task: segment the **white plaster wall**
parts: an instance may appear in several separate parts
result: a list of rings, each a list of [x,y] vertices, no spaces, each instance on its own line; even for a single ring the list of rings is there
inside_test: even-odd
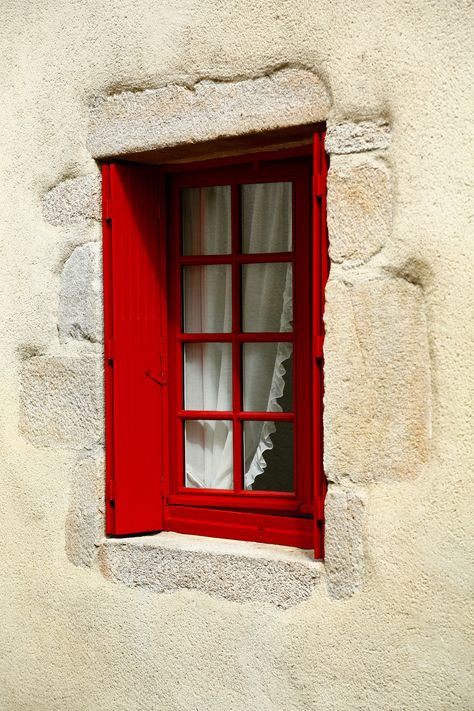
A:
[[[188,710],[277,711],[378,709],[467,710],[474,707],[469,646],[472,533],[470,502],[472,497],[474,366],[474,242],[472,233],[474,14],[470,0],[320,0],[239,0],[231,4],[216,0],[81,2],[7,0],[2,3],[0,83],[2,87],[0,193],[1,452],[0,707],[6,711]],[[239,604],[188,590],[165,595],[115,584],[93,570],[77,567],[66,557],[65,532],[71,474],[78,454],[70,450],[40,447],[24,438],[19,427],[19,371],[25,357],[61,351],[57,328],[61,267],[76,245],[100,239],[98,222],[55,227],[43,221],[41,196],[61,180],[97,170],[86,149],[88,110],[95,97],[129,89],[154,88],[172,82],[251,77],[285,64],[313,69],[327,84],[333,100],[332,121],[386,116],[393,128],[388,158],[394,182],[394,226],[387,258],[416,263],[416,280],[423,280],[432,360],[433,434],[430,460],[414,477],[366,484],[365,588],[346,601],[333,601],[322,586],[304,603],[285,611],[260,603]],[[92,350],[100,345],[77,343],[70,348]]]

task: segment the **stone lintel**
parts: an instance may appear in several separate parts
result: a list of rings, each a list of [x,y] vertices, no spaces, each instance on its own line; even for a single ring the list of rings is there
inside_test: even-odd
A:
[[[286,68],[266,76],[238,81],[223,81],[201,80],[192,87],[176,84],[171,84],[158,89],[139,92],[125,92],[96,101],[91,109],[89,131],[88,148],[94,158],[166,149],[170,147],[214,141],[224,137],[240,136],[305,125],[312,126],[325,121],[330,107],[330,98],[321,80],[309,70]]]

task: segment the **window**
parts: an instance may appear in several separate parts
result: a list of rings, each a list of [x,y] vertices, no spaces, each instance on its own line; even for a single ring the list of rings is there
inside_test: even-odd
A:
[[[119,535],[164,530],[314,548],[318,558],[322,553],[322,507],[325,485],[322,469],[322,380],[321,365],[323,287],[327,268],[324,186],[326,166],[321,134],[316,134],[313,146],[187,165],[149,166],[134,164],[104,165],[104,263],[106,390],[107,533]]]

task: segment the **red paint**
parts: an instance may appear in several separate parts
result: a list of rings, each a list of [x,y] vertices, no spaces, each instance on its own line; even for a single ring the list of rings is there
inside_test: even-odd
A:
[[[274,515],[270,516],[264,513],[247,513],[243,511],[223,511],[215,508],[174,506],[170,506],[168,510],[167,524],[168,530],[184,533],[252,541],[293,546],[307,549],[311,549],[313,544],[313,524],[310,518],[300,518]]]
[[[304,532],[304,546],[312,544],[308,536],[312,526],[310,515],[313,509],[313,484],[311,478],[312,426],[311,387],[311,301],[310,279],[311,261],[311,163],[307,157],[283,161],[281,152],[278,161],[267,160],[230,167],[221,163],[215,168],[188,169],[170,176],[168,199],[169,208],[168,229],[170,249],[168,265],[170,284],[169,341],[173,369],[170,375],[171,468],[169,493],[165,510],[165,527],[175,530],[178,523],[175,511],[179,509],[179,530],[192,531],[193,522],[201,522],[192,532],[237,538],[290,544],[288,530]],[[294,248],[292,252],[252,254],[240,254],[240,226],[239,187],[241,183],[282,182],[293,182],[293,218]],[[241,354],[242,342],[294,342],[294,370],[299,374],[294,385],[295,413],[251,413],[242,411]],[[245,420],[295,421],[295,489],[293,493],[245,491],[243,487],[242,446],[242,425]],[[294,333],[243,333],[240,328],[241,314],[241,264],[263,262],[292,262],[294,271]],[[182,188],[224,184],[231,186],[232,254],[219,256],[184,256],[180,254],[181,235],[179,197]],[[184,487],[183,419],[225,419],[233,422],[234,486],[233,491],[190,489]],[[181,293],[181,271],[182,265],[226,264],[231,266],[233,291],[232,311],[233,333],[211,334],[186,334],[181,331],[182,298]],[[228,412],[182,410],[182,347],[185,342],[227,342],[232,344],[233,366],[233,409]],[[219,510],[210,523],[203,527],[203,513],[196,513],[201,507],[205,510]],[[260,530],[256,533],[252,517],[258,509]],[[285,513],[285,526],[275,524],[281,513]],[[236,511],[240,508],[241,525],[236,527]]]
[[[207,170],[220,167],[227,169],[229,165],[246,165],[256,167],[261,162],[268,163],[271,161],[287,160],[291,158],[310,157],[313,155],[313,146],[311,141],[303,145],[296,146],[282,150],[270,151],[263,151],[255,153],[250,153],[229,157],[215,158],[189,163],[177,163],[164,165],[162,168],[167,174],[180,173],[186,170],[194,171],[203,169]]]
[[[158,168],[133,164],[103,166],[104,203],[112,218],[104,220],[104,285],[105,337],[110,360],[106,360],[106,445],[108,490],[115,501],[107,500],[107,534],[118,534],[165,530],[315,548],[316,558],[322,555],[323,531],[320,519],[325,486],[322,464],[322,374],[321,345],[323,334],[322,312],[328,268],[325,210],[325,180],[327,165],[320,133],[314,137],[313,162],[307,145],[293,150]],[[293,252],[240,255],[239,185],[243,183],[276,182],[293,182]],[[242,425],[245,420],[293,421],[295,429],[295,490],[289,493],[243,490],[242,451]],[[265,262],[293,262],[294,333],[243,333],[241,329],[240,273],[242,264]],[[269,413],[242,412],[241,353],[242,342],[294,342],[294,412]],[[232,254],[221,256],[182,256],[179,195],[183,186],[231,185],[232,227]],[[230,264],[233,284],[232,332],[223,334],[184,334],[181,329],[181,267],[200,264]],[[183,419],[230,419],[233,424],[234,458],[234,487],[231,491],[184,488]],[[225,342],[233,344],[233,408],[230,412],[183,411],[182,350],[186,342]]]
[[[148,376],[152,372],[162,375],[160,340],[164,326],[161,309],[161,273],[165,264],[160,261],[157,214],[157,168],[143,166],[111,165],[104,167],[104,191],[110,200],[110,219],[106,216],[104,230],[104,264],[105,340],[112,344],[113,357],[106,360],[106,474],[109,491],[113,491],[113,500],[107,499],[107,533],[128,534],[160,530],[163,524],[161,489],[163,470],[162,434],[163,424],[163,387]]]
[[[323,360],[324,324],[323,320],[325,297],[325,288],[329,273],[329,262],[327,236],[326,207],[326,190],[328,158],[324,151],[324,133],[314,135],[313,162],[313,175],[319,178],[313,180],[312,209],[312,255],[313,267],[312,296],[313,308],[312,312],[313,360],[313,401],[316,414],[313,423],[313,443],[319,443],[319,448],[315,445],[313,457],[315,510],[316,514],[314,519],[315,555],[319,552],[321,558],[324,554],[324,515],[323,504],[327,486],[323,468],[323,401],[324,383]]]

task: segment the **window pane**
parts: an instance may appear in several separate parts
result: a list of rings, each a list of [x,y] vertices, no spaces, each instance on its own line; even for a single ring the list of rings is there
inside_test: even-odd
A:
[[[244,438],[245,489],[250,490],[291,492],[294,487],[294,451],[293,422],[268,422],[245,421],[243,430]]]
[[[257,184],[242,185],[241,190],[242,220],[242,253],[277,252],[292,251],[292,183],[265,183]]]
[[[292,399],[292,355],[293,347],[292,343],[245,343],[243,347],[242,361],[243,365],[243,404],[244,410],[257,412],[272,411],[291,411],[293,407]]]
[[[190,410],[232,410],[232,345],[228,343],[199,343],[193,344],[189,343],[184,346],[184,408]]]
[[[244,332],[286,332],[292,330],[293,309],[292,302],[292,263],[261,263],[242,265],[243,320],[242,326]]]
[[[230,186],[214,186],[198,188],[187,188],[182,190],[181,195],[182,225],[182,247],[184,255],[202,255],[229,254],[231,250],[231,193]]]
[[[232,325],[232,277],[230,265],[209,265],[183,267],[183,306],[184,332],[191,333],[207,333],[230,332]]]
[[[185,486],[191,488],[201,488],[224,489],[228,490],[233,488],[233,449],[232,422],[220,420],[186,420],[184,428],[185,452]]]

